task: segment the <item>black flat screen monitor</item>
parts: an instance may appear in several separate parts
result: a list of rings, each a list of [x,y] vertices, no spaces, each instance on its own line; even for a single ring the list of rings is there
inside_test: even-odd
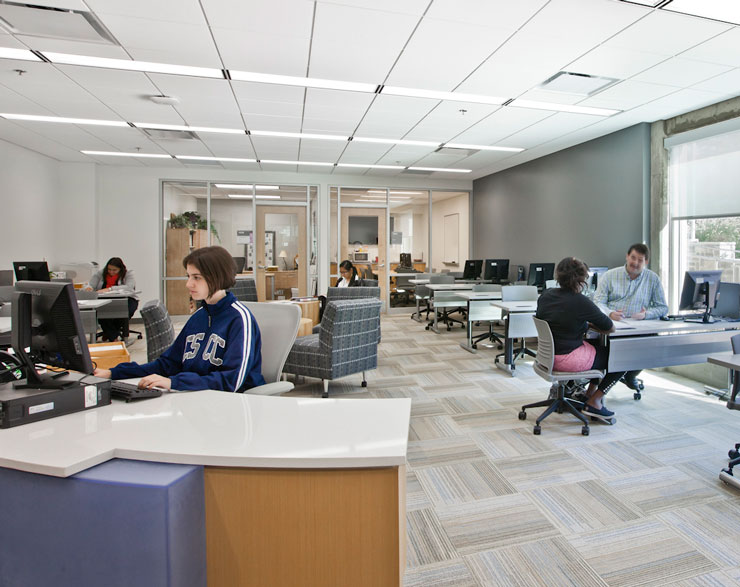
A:
[[[702,322],[712,322],[711,313],[717,303],[718,294],[722,271],[720,270],[708,270],[704,271],[687,271],[685,275],[679,305],[679,310],[688,310],[703,309],[704,313],[701,319]]]
[[[400,258],[399,266],[402,267],[411,267],[411,254],[409,253],[400,253],[399,259]]]
[[[462,278],[463,279],[471,280],[479,278],[482,270],[483,260],[466,260],[464,267],[464,270]]]
[[[719,289],[719,296],[713,314],[718,317],[733,319],[740,319],[740,283],[724,282],[720,282]]]
[[[484,265],[484,280],[490,280],[496,283],[508,280],[509,268],[509,259],[486,259]]]
[[[13,262],[16,282],[24,280],[41,281],[50,281],[48,265],[46,261],[34,261],[30,262]]]
[[[19,388],[37,388],[59,389],[75,382],[60,382],[57,378],[59,374],[39,374],[35,368],[35,363],[39,362],[88,374],[93,373],[93,366],[89,351],[73,286],[72,283],[31,281],[16,282],[14,299],[12,307],[12,328],[11,343],[15,353],[25,368],[26,374],[26,382],[19,382],[13,385]]]
[[[553,279],[555,264],[553,263],[530,263],[527,283],[529,285],[534,285],[540,288],[544,288],[546,281]]]
[[[605,266],[590,266],[589,269],[589,273],[588,284],[592,289],[596,289],[598,286],[598,281],[601,276],[608,271],[609,268]]]

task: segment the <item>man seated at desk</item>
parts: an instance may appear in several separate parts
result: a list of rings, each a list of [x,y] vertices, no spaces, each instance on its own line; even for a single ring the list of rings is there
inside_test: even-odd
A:
[[[641,243],[635,243],[629,247],[624,266],[611,269],[600,278],[592,301],[615,322],[627,318],[634,320],[657,319],[668,313],[663,287],[657,274],[646,268],[649,257],[649,248]],[[622,381],[630,388],[639,392],[644,386],[637,378],[641,370],[635,370],[626,372]]]

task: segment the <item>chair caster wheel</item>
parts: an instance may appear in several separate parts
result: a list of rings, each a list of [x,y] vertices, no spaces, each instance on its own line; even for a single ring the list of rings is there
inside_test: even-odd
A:
[[[740,451],[739,453],[737,449],[731,449],[728,453],[729,458],[731,459],[735,459],[739,457],[740,457]]]
[[[498,347],[499,350],[502,350],[504,348],[503,345],[499,344]]]
[[[451,328],[449,325],[447,328],[448,333],[450,330],[451,332]]]
[[[476,345],[475,343],[471,345],[472,350],[473,349],[477,349],[477,343]]]
[[[635,392],[633,395],[633,396],[636,401],[641,399],[641,393],[639,392]]]
[[[560,407],[556,410],[558,414],[562,414],[563,413],[563,409],[564,408]]]
[[[536,435],[540,435],[541,433],[541,426],[539,425],[535,425],[533,429],[533,434]]]
[[[519,412],[518,416],[519,420],[526,420],[527,416],[526,412],[523,410]]]
[[[581,432],[583,436],[589,436],[590,432],[588,425],[584,425],[582,428]]]
[[[361,386],[366,388],[367,386],[367,381],[362,381]]]

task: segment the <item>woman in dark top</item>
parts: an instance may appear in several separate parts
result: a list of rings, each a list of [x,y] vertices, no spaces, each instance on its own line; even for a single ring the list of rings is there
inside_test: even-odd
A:
[[[588,268],[584,262],[572,257],[567,257],[558,264],[556,270],[556,278],[560,287],[546,290],[539,298],[536,316],[548,322],[554,338],[554,369],[559,371],[574,372],[592,369],[607,369],[608,352],[606,348],[583,338],[589,326],[603,333],[614,332],[613,321],[606,315],[588,298],[581,293],[587,284]],[[592,380],[587,391],[587,399],[584,411],[589,415],[609,419],[615,414],[603,405],[603,397],[624,373],[609,373],[600,381],[596,379]]]
[[[336,287],[353,287],[361,285],[357,270],[349,260],[345,260],[339,265],[339,269],[341,277],[337,282]]]

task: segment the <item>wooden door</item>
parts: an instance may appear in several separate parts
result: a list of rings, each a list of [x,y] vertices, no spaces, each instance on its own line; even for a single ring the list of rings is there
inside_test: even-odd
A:
[[[290,299],[290,288],[297,287],[301,296],[307,296],[307,270],[306,237],[307,233],[306,214],[306,206],[270,206],[257,204],[257,228],[255,238],[255,276],[259,301],[270,300],[273,283],[275,290],[283,290],[286,298]],[[274,222],[268,225],[266,219],[267,215],[276,215],[279,221],[281,216],[285,221],[282,226],[297,226],[297,235],[275,230]],[[267,250],[265,235],[267,232],[273,235],[272,251]],[[266,271],[268,265],[277,265],[277,271]],[[285,250],[286,257],[278,256]]]

